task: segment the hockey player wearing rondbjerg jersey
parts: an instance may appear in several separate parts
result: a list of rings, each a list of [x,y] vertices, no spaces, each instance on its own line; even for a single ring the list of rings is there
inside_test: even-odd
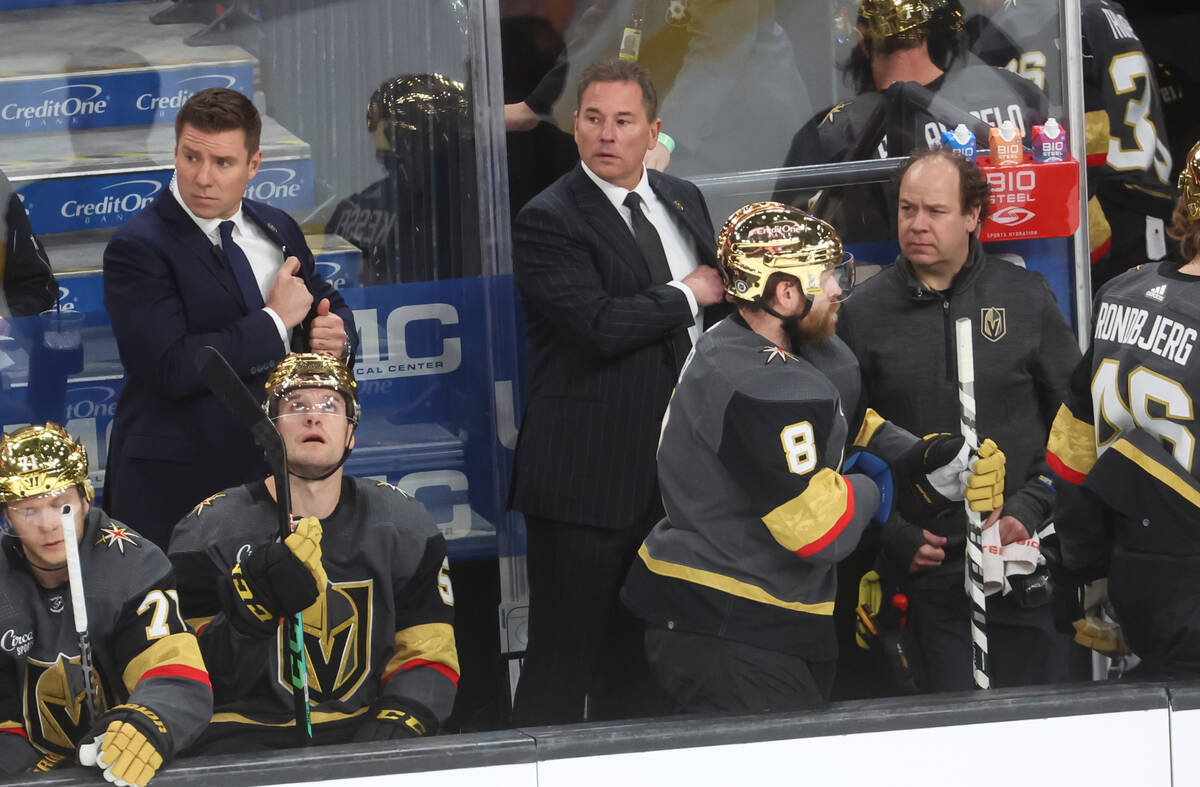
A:
[[[282,544],[276,539],[278,516],[273,478],[226,490],[203,502],[176,527],[168,550],[177,570],[183,614],[196,628],[203,653],[214,672],[215,716],[196,750],[210,753],[254,750],[292,745],[297,738],[290,682],[282,674],[283,633],[278,619],[301,612],[314,743],[393,739],[436,734],[451,710],[460,673],[453,627],[453,594],[444,539],[422,505],[389,484],[344,476],[342,467],[352,448],[360,411],[352,372],[331,356],[307,353],[288,355],[268,377],[266,407],[279,428],[287,449],[292,505],[299,524]]]
[[[212,691],[196,640],[182,620],[169,562],[158,548],[93,505],[85,451],[57,424],[21,428],[0,439],[0,503],[3,509],[0,568],[0,683],[0,775],[66,766],[75,762],[100,768],[109,782],[142,786],[169,760],[196,739],[212,715]],[[79,564],[87,615],[90,658],[84,658],[74,624],[75,612],[68,574],[62,509],[69,504],[79,542]],[[81,663],[91,660],[93,693],[89,701]]]
[[[785,165],[796,166],[903,156],[916,147],[940,147],[941,132],[955,128],[969,114],[985,125],[996,126],[1011,120],[1029,145],[1033,126],[1044,121],[1049,110],[1045,95],[1033,84],[1001,69],[963,64],[962,7],[958,0],[861,0],[857,20],[858,43],[844,69],[858,92],[855,98],[819,112],[795,134]],[[839,208],[834,201],[814,203],[814,208],[841,228],[847,243],[894,238],[895,212],[891,198],[881,185],[847,187],[830,193],[841,203]]]
[[[810,707],[828,700],[837,650],[832,618],[838,561],[852,551],[870,520],[888,520],[894,504],[907,511],[953,506],[948,497],[962,499],[964,474],[973,507],[991,511],[1003,482],[1004,454],[985,444],[971,474],[961,436],[934,435],[922,441],[882,420],[873,412],[857,413],[860,385],[856,360],[833,331],[840,301],[851,292],[854,264],[830,225],[780,203],[756,203],[733,213],[718,241],[718,261],[726,287],[739,311],[702,334],[684,369],[664,419],[657,461],[666,514],[642,544],[621,595],[627,605],[648,623],[645,648],[657,675],[681,711],[745,711]]]
[[[1055,520],[1061,541],[1063,564],[1079,583],[1107,576],[1109,598],[1130,648],[1142,659],[1145,678],[1200,677],[1200,468],[1195,449],[1199,423],[1192,404],[1200,394],[1195,352],[1200,326],[1200,145],[1194,145],[1178,181],[1182,195],[1175,208],[1170,233],[1179,243],[1186,263],[1146,263],[1113,279],[1098,292],[1093,308],[1092,345],[1073,374],[1069,394],[1054,420],[1047,447],[1048,460],[1059,478]]]
[[[1120,4],[1112,0],[1080,0],[1089,203],[1088,217],[1094,289],[1125,269],[1146,260],[1162,260],[1167,251],[1163,235],[1164,221],[1170,217],[1174,196],[1170,182],[1172,159],[1166,137],[1166,127],[1154,66]],[[981,15],[972,19],[972,51],[988,64],[1010,70],[1045,89],[1061,120],[1064,101],[1061,80],[1061,55],[1058,0],[979,0],[984,11],[994,12],[990,19]]]

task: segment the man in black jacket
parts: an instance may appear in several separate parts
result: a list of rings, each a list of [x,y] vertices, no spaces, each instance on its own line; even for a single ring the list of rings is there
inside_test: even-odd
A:
[[[528,327],[530,378],[511,484],[510,507],[526,515],[530,590],[529,644],[513,712],[520,724],[581,721],[590,696],[590,717],[614,717],[655,710],[640,704],[649,672],[641,668],[641,629],[620,605],[617,594],[639,544],[663,512],[655,475],[655,451],[661,420],[680,368],[698,332],[699,310],[723,300],[723,288],[716,268],[712,224],[700,191],[688,182],[644,169],[643,158],[658,143],[657,98],[645,69],[631,62],[615,61],[592,65],[581,77],[575,135],[582,163],[537,196],[521,211],[514,228],[514,271]]]
[[[838,331],[860,360],[867,403],[884,417],[918,435],[960,431],[953,323],[962,316],[971,318],[975,359],[978,431],[993,438],[1009,459],[1005,503],[984,525],[997,527],[1002,545],[1037,538],[1054,500],[1045,459],[1045,437],[1080,351],[1046,281],[1041,276],[985,254],[975,234],[986,215],[989,187],[975,166],[947,151],[922,149],[900,173],[898,219],[901,254],[894,264],[861,286],[844,308]],[[962,588],[966,514],[955,510],[952,517],[893,524],[882,535],[880,565],[910,598],[911,620],[924,660],[926,687],[940,692],[972,687],[968,602]],[[988,598],[989,648],[995,687],[1065,680],[1066,640],[1053,630],[1049,607],[1015,592]]]

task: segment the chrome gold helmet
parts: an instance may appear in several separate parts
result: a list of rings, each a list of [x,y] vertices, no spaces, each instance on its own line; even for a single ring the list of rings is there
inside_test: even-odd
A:
[[[1200,218],[1200,141],[1197,141],[1188,152],[1186,159],[1178,177],[1177,185],[1181,193],[1181,198],[1187,211],[1189,221],[1195,221]]]
[[[862,0],[857,17],[857,28],[865,38],[877,41],[899,37],[919,39],[926,37],[926,27],[932,23],[939,23],[955,31],[963,31],[963,12],[957,0]]]
[[[0,438],[0,503],[7,503],[54,493],[80,485],[86,498],[90,503],[95,495],[88,475],[88,462],[86,450],[82,445],[73,440],[64,428],[49,421],[43,426],[29,426],[20,428]]]
[[[357,425],[362,412],[357,397],[357,386],[352,373],[342,362],[331,356],[321,353],[292,353],[283,359],[271,373],[265,385],[266,393],[265,409],[272,418],[277,416],[279,399],[295,390],[310,388],[325,388],[338,391],[345,398],[348,420]]]
[[[734,212],[724,225],[717,243],[718,268],[725,283],[725,291],[734,298],[749,302],[762,300],[767,281],[772,273],[783,272],[795,276],[809,297],[825,292],[834,301],[845,300],[854,285],[854,257],[845,252],[833,226],[796,208],[777,202],[761,202],[748,205]],[[841,294],[832,294],[831,280],[841,289]]]

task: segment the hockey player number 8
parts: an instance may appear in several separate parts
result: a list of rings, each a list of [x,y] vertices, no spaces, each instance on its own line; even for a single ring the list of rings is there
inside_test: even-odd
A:
[[[817,454],[814,442],[814,433],[810,422],[804,421],[785,427],[780,434],[781,443],[791,472],[800,475],[805,475],[811,472],[817,465]]]
[[[1172,445],[1175,461],[1188,472],[1192,472],[1192,466],[1195,438],[1188,428],[1174,420],[1189,422],[1193,420],[1192,400],[1180,384],[1143,366],[1136,367],[1128,374],[1129,407],[1123,402],[1118,386],[1119,362],[1113,359],[1105,359],[1096,371],[1091,387],[1094,411],[1097,415],[1097,445],[1101,451],[1114,441],[1123,430],[1139,427]],[[1157,417],[1150,414],[1151,402],[1156,403],[1166,417]],[[1101,435],[1100,430],[1105,422],[1113,430],[1108,436]]]

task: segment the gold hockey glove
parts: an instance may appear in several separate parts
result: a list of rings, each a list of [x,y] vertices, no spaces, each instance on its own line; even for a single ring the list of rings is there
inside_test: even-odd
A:
[[[104,715],[81,741],[78,748],[78,756],[81,766],[101,768],[105,779],[118,787],[145,787],[172,752],[172,741],[166,725],[155,712],[144,706],[131,703],[114,707]]]
[[[964,491],[964,495],[971,509],[976,512],[987,513],[1000,507],[1003,502],[1005,479],[1006,457],[991,439],[986,439],[979,447],[975,459],[971,464]]]

